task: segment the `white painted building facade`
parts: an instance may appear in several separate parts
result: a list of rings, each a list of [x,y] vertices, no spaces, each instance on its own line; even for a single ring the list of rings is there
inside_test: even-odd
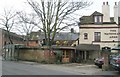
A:
[[[79,51],[84,51],[85,53],[84,55],[87,56],[86,53],[88,53],[89,54],[89,58],[91,58],[92,59],[97,57],[98,55],[99,57],[99,51],[101,51],[103,47],[110,47],[111,49],[119,46],[117,45],[120,45],[120,28],[119,24],[116,23],[118,22],[114,22],[119,20],[112,21],[114,20],[114,18],[110,18],[110,10],[108,2],[103,2],[102,11],[102,13],[100,13],[96,11],[91,15],[89,16],[84,16],[80,18],[80,27],[79,27],[80,29],[79,44],[78,46],[84,45],[84,49],[83,49]],[[97,51],[93,49],[96,49],[97,48],[93,46],[95,45],[99,45],[100,46],[97,50]],[[90,50],[86,47],[90,46],[93,48],[90,48]],[[113,51],[111,52],[115,52],[117,51]],[[118,11],[118,9],[115,10]],[[118,17],[117,14],[116,17]]]
[[[113,48],[117,47],[120,41],[118,38],[120,37],[120,31],[119,33],[120,28],[120,27],[119,27],[115,24],[97,24],[99,25],[96,24],[92,25],[94,24],[89,25],[91,24],[87,25],[81,25],[80,28],[80,32],[79,43],[82,44],[97,44],[98,45],[99,43],[100,47],[101,48],[107,46]],[[86,33],[87,35],[88,36],[85,35]]]

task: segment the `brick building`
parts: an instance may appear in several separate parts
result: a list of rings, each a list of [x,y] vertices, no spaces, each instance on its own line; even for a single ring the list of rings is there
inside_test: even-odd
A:
[[[10,42],[10,41],[6,30],[0,28],[0,51],[2,51],[3,46],[11,43]],[[24,40],[22,36],[15,34],[17,33],[10,32],[10,36],[13,43],[14,44],[24,44]]]

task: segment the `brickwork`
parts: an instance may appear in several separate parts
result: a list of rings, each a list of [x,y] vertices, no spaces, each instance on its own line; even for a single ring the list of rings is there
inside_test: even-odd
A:
[[[53,52],[49,52],[49,50],[45,50],[35,49],[20,49],[19,52],[19,59],[24,60],[32,61],[39,62],[46,61],[44,62],[50,63],[54,63],[55,61],[55,56]],[[49,57],[49,55],[50,55],[50,56]]]
[[[6,30],[0,28],[0,54],[1,54],[3,46],[10,43],[7,32]],[[13,44],[25,44],[25,43],[22,37],[21,36],[14,33],[10,32],[10,36],[12,40]]]

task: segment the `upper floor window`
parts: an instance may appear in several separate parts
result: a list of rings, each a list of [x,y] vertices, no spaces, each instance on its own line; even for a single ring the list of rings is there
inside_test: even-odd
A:
[[[84,39],[88,39],[88,33],[84,33]]]
[[[99,32],[95,32],[94,35],[94,41],[99,42],[101,41],[101,33]]]
[[[102,16],[94,16],[94,22],[97,23],[102,23]]]

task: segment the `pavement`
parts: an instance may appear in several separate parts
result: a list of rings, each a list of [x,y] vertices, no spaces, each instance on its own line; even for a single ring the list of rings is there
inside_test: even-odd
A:
[[[94,75],[120,75],[118,71],[102,71],[94,73]]]

